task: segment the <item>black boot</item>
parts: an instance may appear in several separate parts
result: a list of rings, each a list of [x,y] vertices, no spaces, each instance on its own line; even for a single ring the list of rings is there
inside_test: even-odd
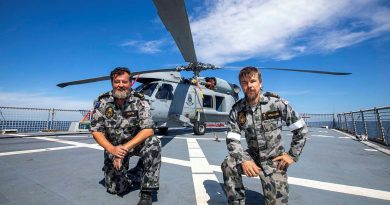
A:
[[[151,205],[152,203],[152,193],[149,191],[141,191],[140,194],[140,199],[138,203],[138,205]]]

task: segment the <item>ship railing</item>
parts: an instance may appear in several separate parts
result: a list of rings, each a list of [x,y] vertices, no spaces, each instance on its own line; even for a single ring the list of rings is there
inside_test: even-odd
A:
[[[88,110],[82,110],[60,109],[50,108],[52,109],[40,108],[12,107],[4,107],[0,106],[0,131],[3,133],[8,132],[7,131],[20,133],[37,132],[64,131],[68,131],[69,128],[72,122],[78,122],[82,120],[85,115],[90,111]]]
[[[337,114],[337,122],[336,128],[342,131],[355,135],[359,139],[366,139],[377,142],[385,145],[390,146],[390,106],[385,107],[381,107],[370,109],[349,112]]]
[[[302,113],[300,114],[309,127],[321,127],[331,129],[337,129],[358,136],[367,136],[368,140],[375,141],[385,145],[390,146],[390,106],[364,110],[354,111],[336,114],[329,113],[319,114]],[[4,107],[0,106],[0,131],[15,131],[20,133],[50,131],[68,131],[72,122],[80,122],[89,111],[89,110],[56,109],[15,107]]]

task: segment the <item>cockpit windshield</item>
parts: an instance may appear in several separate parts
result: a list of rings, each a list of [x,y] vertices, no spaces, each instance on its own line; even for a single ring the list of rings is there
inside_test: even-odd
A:
[[[141,92],[141,93],[150,97],[153,93],[153,92],[155,89],[157,85],[157,83],[150,83],[148,84],[142,84],[136,88],[135,89],[136,91]]]

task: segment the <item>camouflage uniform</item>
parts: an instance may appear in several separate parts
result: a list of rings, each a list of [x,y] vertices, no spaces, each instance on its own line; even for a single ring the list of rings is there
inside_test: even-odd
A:
[[[229,204],[245,204],[245,189],[242,182],[242,177],[243,171],[240,163],[249,160],[254,161],[262,170],[260,174],[266,205],[277,204],[288,204],[288,187],[286,170],[277,170],[278,161],[273,162],[272,159],[285,153],[281,132],[282,130],[282,119],[293,133],[291,147],[288,153],[296,162],[306,142],[305,136],[308,131],[307,127],[304,122],[285,100],[281,99],[275,94],[269,93],[261,94],[260,101],[255,107],[251,107],[244,98],[240,100],[233,106],[230,115],[229,130],[226,141],[229,154],[223,162],[221,166],[224,178],[224,189],[228,198]],[[243,150],[240,141],[242,130],[244,132],[248,148],[247,150]]]
[[[153,128],[153,122],[150,113],[150,107],[147,101],[144,100],[142,94],[132,91],[130,95],[123,106],[116,105],[111,90],[110,92],[100,95],[95,102],[95,107],[92,121],[91,122],[91,131],[102,132],[110,143],[115,146],[124,144],[129,141],[142,129]],[[104,153],[104,165],[103,169],[105,176],[105,184],[108,192],[115,194],[120,194],[126,190],[131,184],[131,176],[128,176],[129,160],[130,156],[139,156],[143,166],[143,172],[135,171],[143,174],[141,185],[141,191],[147,191],[158,190],[159,186],[159,178],[161,162],[161,145],[160,141],[155,135],[147,139],[142,143],[133,149],[129,151],[123,160],[121,169],[118,171],[113,166],[113,160],[114,156],[105,150]]]

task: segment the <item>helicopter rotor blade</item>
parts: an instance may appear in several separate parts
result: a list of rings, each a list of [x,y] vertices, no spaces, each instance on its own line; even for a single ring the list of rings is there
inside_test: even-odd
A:
[[[103,76],[101,77],[92,78],[80,80],[67,82],[63,83],[57,84],[58,87],[62,88],[72,85],[84,84],[89,83],[102,81],[111,79],[110,78],[110,76]]]
[[[102,81],[106,80],[110,80],[110,76],[101,76],[103,77],[99,77],[93,78],[85,79],[74,81],[67,82],[63,83],[57,84],[58,87],[63,88],[72,85],[86,84],[89,83]],[[174,71],[178,71],[179,67],[177,68],[158,69],[141,71],[137,72],[137,71],[131,73],[132,78],[134,78],[134,76],[148,73],[161,72],[167,72]]]
[[[197,62],[197,59],[195,51],[189,22],[184,0],[153,0],[156,7],[161,20],[167,29],[171,34],[177,45],[183,57],[186,62]]]
[[[319,74],[336,75],[349,75],[353,73],[341,72],[328,71],[316,70],[308,70],[298,69],[280,68],[279,68],[261,67],[263,68],[256,67],[261,70],[277,70],[284,71],[299,72],[312,73]],[[243,68],[243,67],[224,66],[221,67],[219,66],[218,66],[219,68],[230,69],[239,70]]]

